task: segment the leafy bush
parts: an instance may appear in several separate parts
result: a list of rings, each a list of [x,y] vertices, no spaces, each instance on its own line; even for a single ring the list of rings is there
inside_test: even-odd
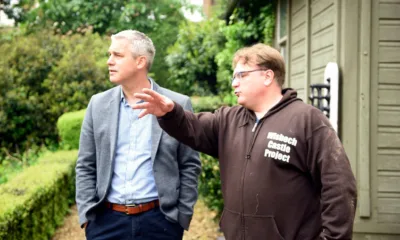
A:
[[[47,125],[47,117],[43,114],[46,110],[46,103],[39,97],[46,92],[41,85],[43,81],[61,57],[62,53],[62,43],[53,38],[42,35],[23,37],[18,36],[12,41],[7,41],[0,45],[0,84],[0,146],[9,148],[12,151],[18,149],[28,149],[30,145],[41,144],[41,140],[54,136],[51,125]]]
[[[199,178],[199,193],[205,203],[207,207],[217,212],[216,218],[219,218],[222,212],[223,208],[223,200],[222,195],[220,178],[219,163],[217,159],[203,153],[201,153],[200,157],[202,165],[202,170],[201,174]],[[206,97],[191,97],[192,102],[193,106],[194,112],[213,112],[221,106],[226,105],[219,96],[208,96]]]
[[[225,105],[222,100],[219,96],[206,96],[202,97],[194,96],[190,98],[192,99],[191,100],[194,112],[213,112],[220,107]]]
[[[95,34],[79,35],[68,37],[54,36],[44,31],[36,34],[27,36],[18,35],[11,39],[3,39],[0,48],[0,106],[0,147],[6,148],[11,152],[23,151],[33,146],[57,142],[56,122],[59,116],[65,112],[82,109],[86,107],[91,95],[109,88],[111,84],[108,80],[106,62],[107,58],[106,54],[109,41]]]
[[[50,239],[56,229],[63,221],[65,215],[68,211],[70,205],[74,202],[75,186],[75,164],[77,157],[77,151],[63,151],[55,153],[50,153],[40,158],[37,164],[26,169],[8,182],[4,184],[0,185],[0,239]]]
[[[42,84],[46,91],[41,97],[47,104],[46,112],[54,126],[59,116],[66,112],[68,112],[82,109],[86,107],[91,96],[105,90],[113,86],[108,79],[108,69],[106,65],[107,59],[107,50],[110,43],[109,40],[100,37],[96,34],[89,34],[83,37],[79,35],[75,35],[67,38],[63,38],[64,47],[67,51],[64,52],[62,57],[54,67]]]
[[[168,79],[168,68],[164,59],[167,54],[167,48],[175,42],[178,34],[178,27],[181,21],[185,21],[181,8],[185,2],[180,0],[115,0],[111,1],[101,0],[76,0],[72,1],[60,0],[51,0],[41,1],[37,7],[32,0],[19,0],[18,3],[12,4],[8,1],[4,8],[9,17],[13,18],[26,32],[30,33],[44,29],[49,30],[57,34],[69,35],[73,33],[83,34],[89,31],[103,35],[110,35],[126,29],[135,29],[143,32],[149,35],[152,39],[155,45],[157,51],[155,60],[152,68],[151,75],[163,86],[170,87]]]
[[[273,34],[275,22],[274,6],[271,3],[258,1],[257,4],[249,6],[247,10],[244,8],[237,8],[234,13],[230,18],[230,22],[227,26],[222,26],[220,30],[224,35],[227,40],[224,49],[217,54],[216,61],[218,67],[217,80],[220,93],[224,98],[224,102],[234,105],[236,103],[236,99],[233,94],[231,85],[232,71],[232,60],[235,52],[240,48],[260,42],[272,45],[273,39]]]
[[[217,212],[216,218],[219,218],[221,216],[224,204],[223,205],[223,200],[221,186],[220,174],[219,167],[219,163],[217,159],[205,154],[201,153],[200,155],[202,167],[202,171],[199,180],[199,193],[207,207]]]
[[[217,93],[216,78],[217,66],[214,59],[217,53],[221,51],[225,40],[222,34],[219,30],[219,26],[224,22],[213,19],[204,22],[196,23],[185,23],[180,26],[178,38],[174,45],[168,51],[169,54],[166,59],[169,69],[170,76],[169,81],[172,85],[172,88],[177,91],[189,95],[198,95],[203,96]]]
[[[58,120],[57,123],[57,127],[61,141],[61,147],[67,149],[78,149],[79,147],[80,129],[81,131],[82,122],[84,118],[86,110],[85,109],[79,111],[66,113],[61,116]]]
[[[224,102],[230,105],[236,104],[236,98],[233,93],[231,85],[232,71],[232,59],[235,52],[240,48],[260,42],[272,44],[275,19],[274,10],[275,8],[273,4],[267,1],[243,1],[235,10],[226,26],[224,22],[212,18],[200,23],[186,23],[180,25],[178,38],[173,47],[169,48],[166,60],[168,64],[171,84],[173,89],[189,95],[198,95],[202,96],[212,94],[217,94],[221,96]]]

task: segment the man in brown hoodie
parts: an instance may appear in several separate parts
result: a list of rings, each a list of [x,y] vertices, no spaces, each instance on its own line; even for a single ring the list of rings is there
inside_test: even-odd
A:
[[[134,109],[144,109],[139,116],[150,114],[156,115],[160,125],[167,133],[194,149],[219,158],[223,196],[225,207],[219,224],[227,239],[263,239],[278,240],[351,239],[356,205],[356,183],[347,157],[339,138],[327,119],[321,111],[303,102],[292,89],[282,89],[285,77],[284,60],[278,51],[264,44],[257,44],[237,51],[233,60],[234,70],[232,84],[240,106],[230,107],[223,107],[212,113],[203,113],[193,114],[168,98],[148,89],[144,89],[142,94],[136,94],[137,98],[143,99],[145,103],[134,105]]]

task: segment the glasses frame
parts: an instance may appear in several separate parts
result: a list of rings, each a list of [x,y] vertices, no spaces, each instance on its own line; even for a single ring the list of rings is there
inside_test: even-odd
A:
[[[232,83],[236,80],[237,81],[241,81],[242,77],[243,78],[242,74],[247,73],[249,73],[259,71],[266,71],[269,69],[256,69],[254,70],[242,71],[235,73],[231,80],[231,84]]]

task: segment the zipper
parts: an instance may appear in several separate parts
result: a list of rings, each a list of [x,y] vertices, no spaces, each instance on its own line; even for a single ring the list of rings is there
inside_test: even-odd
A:
[[[259,123],[264,119],[259,119],[261,120],[256,121],[251,131],[253,134],[253,136],[247,151],[246,151],[244,168],[243,169],[242,176],[241,181],[242,179],[242,187],[241,185],[242,191],[242,210],[241,214],[242,232],[242,239],[245,239],[245,228],[244,209],[244,192],[245,194],[244,187],[244,182],[247,165],[251,158],[251,154],[250,154],[254,145],[254,143],[257,137],[260,128],[257,128],[258,125],[262,125],[260,124]]]
[[[252,132],[254,132],[258,124],[258,121],[256,121],[256,124],[255,122],[253,129],[252,127]]]

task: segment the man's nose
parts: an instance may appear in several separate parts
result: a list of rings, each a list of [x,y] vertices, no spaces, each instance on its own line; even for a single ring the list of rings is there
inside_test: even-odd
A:
[[[114,64],[114,60],[113,60],[112,56],[110,56],[107,61],[107,65],[113,65]]]
[[[233,88],[235,88],[239,86],[239,81],[235,78],[232,82],[231,84]]]

